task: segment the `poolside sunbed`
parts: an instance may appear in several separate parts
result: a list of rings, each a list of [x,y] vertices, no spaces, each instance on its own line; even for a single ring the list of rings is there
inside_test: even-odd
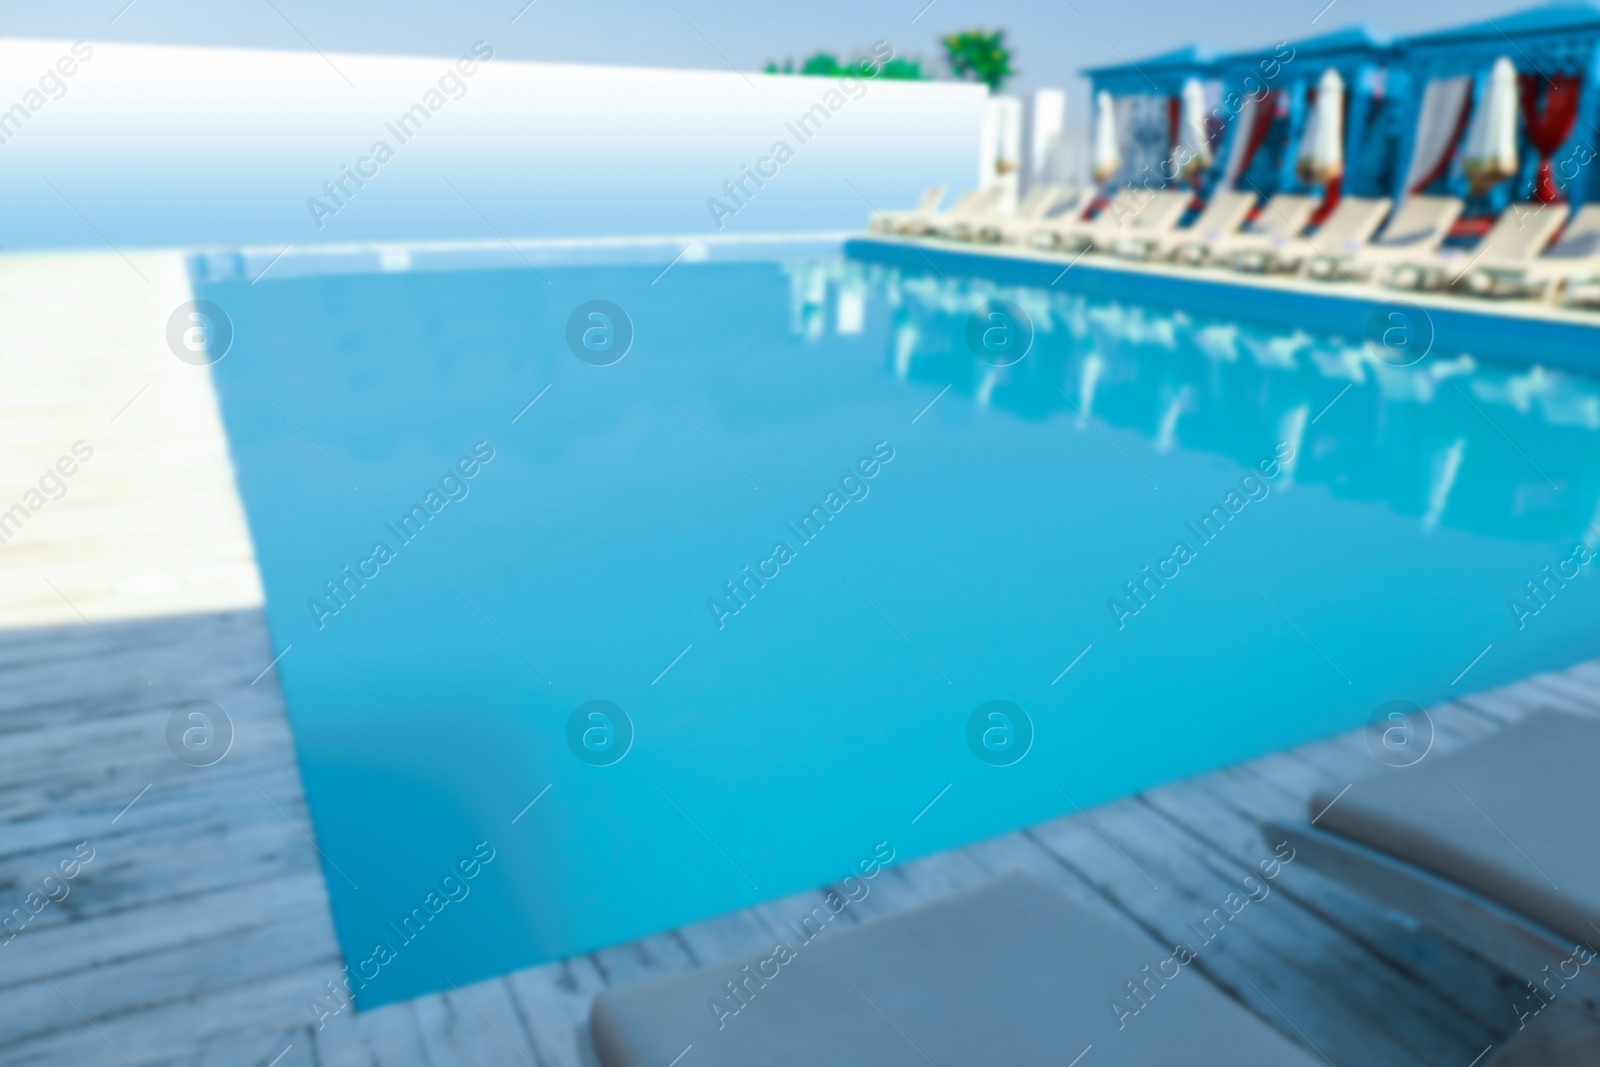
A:
[[[1600,205],[1588,204],[1576,211],[1556,242],[1541,255],[1521,265],[1477,264],[1465,277],[1466,288],[1479,295],[1502,296],[1556,297],[1565,288],[1570,298],[1582,299],[1595,285],[1600,272]]]
[[[1167,258],[1187,247],[1203,250],[1238,230],[1258,200],[1255,193],[1230,190],[1215,191],[1206,205],[1190,226],[1165,233],[1126,238],[1116,244],[1115,250],[1118,254],[1139,258],[1154,257]]]
[[[1403,260],[1432,254],[1448,234],[1464,207],[1464,201],[1453,197],[1411,196],[1402,200],[1379,236],[1368,244],[1340,248],[1320,247],[1318,254],[1307,260],[1306,273],[1313,277],[1335,280],[1358,280],[1381,274],[1395,263]]]
[[[1380,904],[1411,917],[1540,988],[1511,991],[1530,1013],[1551,1002],[1572,1008],[1600,996],[1600,960],[1573,961],[1574,945],[1600,946],[1600,850],[1593,848],[1593,828],[1600,820],[1600,720],[1545,709],[1478,743],[1314,797],[1310,806],[1313,824],[1267,824],[1262,836],[1274,843],[1288,838],[1301,861]],[[1544,1060],[1506,1058],[1516,1063],[1596,1062],[1592,1045],[1586,1057]],[[1529,1032],[1551,1027],[1553,1019],[1541,1019]]]
[[[1459,282],[1468,271],[1476,269],[1526,267],[1544,250],[1564,222],[1567,209],[1565,205],[1518,203],[1508,207],[1482,239],[1470,248],[1439,250],[1425,256],[1407,257],[1394,263],[1383,280],[1396,287],[1423,289],[1446,288]]]
[[[1274,247],[1302,237],[1304,228],[1316,207],[1318,198],[1299,194],[1277,194],[1270,198],[1253,221],[1236,233],[1224,233],[1203,246],[1187,245],[1178,249],[1179,258],[1189,262],[1228,261],[1237,251]]]
[[[1181,1063],[1189,1067],[1307,1067],[1321,1062],[1212,986],[1196,968],[1175,963],[1174,949],[1090,913],[1029,876],[1013,872],[967,892],[807,941],[795,923],[778,931],[786,947],[643,985],[600,993],[590,1012],[590,1032],[603,1067],[666,1067],[680,1057],[698,1067],[815,1067],[866,1067],[934,1062],[951,1067],[1054,1065],[1064,1067],[1076,1057],[1095,1067],[1141,1067],[1156,1063]]]
[[[997,228],[999,241],[1003,243],[1027,244],[1035,231],[1043,227],[1073,223],[1079,220],[1093,198],[1093,190],[1079,187],[1059,186],[1053,201],[1034,213],[1032,217],[1023,219],[1015,218],[1002,221]]]
[[[946,211],[908,212],[897,218],[891,232],[911,236],[930,235],[947,231],[957,223],[972,217],[986,215],[997,201],[1001,191],[997,186],[984,189],[970,190],[961,194]]]
[[[1083,191],[1073,187],[1050,185],[1039,185],[1031,189],[1022,199],[1013,213],[1008,216],[986,220],[972,227],[971,237],[979,241],[998,242],[1006,240],[1009,235],[1030,229],[1038,222],[1059,211],[1070,210],[1075,205],[1080,208],[1086,204]]]
[[[1110,217],[1124,217],[1137,209],[1151,194],[1146,190],[1124,187],[1112,195],[1093,219],[1086,219],[1080,215],[1064,215],[1042,221],[1031,229],[1025,237],[1025,243],[1044,248],[1073,246],[1078,234],[1089,231]]]
[[[1025,215],[1030,215],[1039,210],[1041,204],[1053,197],[1054,187],[1042,186],[1030,190],[1009,213],[1001,214],[1003,198],[998,187],[992,187],[995,192],[986,203],[939,228],[941,235],[963,241],[995,239],[985,234],[998,234],[998,228],[1003,221]]]
[[[989,186],[963,195],[949,211],[931,216],[921,231],[924,235],[957,238],[970,232],[970,227],[994,219],[1004,194],[1003,188],[999,186]]]
[[[1044,222],[1033,229],[1026,242],[1039,248],[1065,248],[1070,251],[1093,245],[1097,237],[1115,233],[1155,203],[1163,203],[1161,189],[1143,189],[1129,186],[1117,190],[1093,219],[1063,218]]]
[[[905,211],[873,212],[869,219],[868,228],[870,232],[883,233],[899,232],[906,226],[924,222],[935,214],[939,204],[943,200],[946,190],[944,186],[935,186],[925,191],[915,208]]]
[[[1131,201],[1110,206],[1093,220],[1073,229],[1062,243],[1069,251],[1089,247],[1099,250],[1111,250],[1120,239],[1154,237],[1167,233],[1175,227],[1193,198],[1189,190],[1172,189],[1167,190],[1138,190]]]
[[[1325,256],[1328,252],[1358,248],[1366,243],[1388,215],[1392,202],[1387,198],[1343,197],[1313,235],[1288,238],[1276,236],[1248,245],[1235,247],[1230,261],[1236,269],[1262,271],[1296,271],[1311,258]]]

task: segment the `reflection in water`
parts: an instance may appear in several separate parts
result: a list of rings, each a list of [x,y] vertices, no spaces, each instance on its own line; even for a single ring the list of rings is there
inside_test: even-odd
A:
[[[1295,459],[1284,480],[1322,486],[1341,498],[1381,503],[1418,519],[1423,529],[1456,528],[1515,539],[1580,538],[1591,547],[1600,542],[1600,380],[1562,371],[1497,363],[1485,354],[1435,351],[1412,366],[1396,367],[1378,358],[1362,339],[1315,335],[1298,328],[1149,307],[1090,295],[905,271],[893,266],[847,260],[790,266],[794,331],[812,340],[825,333],[831,298],[838,333],[860,333],[865,322],[888,320],[888,370],[899,380],[964,394],[977,404],[1034,420],[1064,415],[1081,431],[1091,420],[1147,436],[1156,452],[1181,449],[1219,454],[1249,465],[1266,442],[1294,443]],[[999,368],[975,359],[966,346],[966,320],[979,305],[996,298],[1016,303],[1033,319],[1034,343],[1026,359]]]

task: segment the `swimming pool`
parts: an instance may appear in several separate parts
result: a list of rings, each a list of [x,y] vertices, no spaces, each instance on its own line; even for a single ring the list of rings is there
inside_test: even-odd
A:
[[[834,879],[892,852],[895,863],[1365,722],[1387,700],[1429,703],[1595,655],[1598,593],[1586,555],[1600,539],[1600,380],[1526,363],[1535,347],[1551,368],[1586,358],[1577,334],[1531,325],[1496,336],[1444,322],[1425,356],[1381,344],[1392,309],[1354,308],[1322,321],[1285,296],[1230,299],[1087,271],[1012,270],[895,247],[851,246],[800,258],[551,265],[198,280],[197,295],[226,311],[235,340],[213,371],[267,594],[269,620],[344,957],[365,1008],[656,931]],[[996,306],[1032,338],[985,347]]]

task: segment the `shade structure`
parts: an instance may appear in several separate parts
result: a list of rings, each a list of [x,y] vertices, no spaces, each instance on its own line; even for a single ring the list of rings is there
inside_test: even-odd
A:
[[[1096,95],[1093,164],[1093,177],[1098,182],[1108,182],[1114,177],[1121,165],[1116,124],[1116,111],[1113,96],[1108,90],[1101,90]]]
[[[1301,140],[1296,166],[1300,180],[1309,185],[1324,185],[1342,177],[1344,169],[1344,112],[1345,92],[1344,81],[1337,70],[1330,66],[1318,81],[1315,100],[1311,108]]]
[[[1214,79],[1214,50],[1200,43],[1161,54],[1083,71],[1091,82],[1092,109],[1096,117],[1093,160],[1097,179],[1159,186],[1193,177],[1186,169],[1186,158],[1211,159],[1207,87]],[[1185,129],[1187,115],[1195,116],[1191,128]]]
[[[1389,32],[1380,27],[1362,24],[1221,56],[1217,61],[1222,111],[1230,116],[1214,177],[1231,188],[1250,188],[1267,197],[1278,192],[1308,193],[1318,188],[1360,196],[1383,195],[1392,183],[1398,126],[1390,116],[1408,86]]]
[[[1595,0],[1563,0],[1472,23],[1409,36],[1397,42],[1415,86],[1466,78],[1473,83],[1473,120],[1484,116],[1484,98],[1494,83],[1493,69],[1505,59],[1522,81],[1521,131],[1512,130],[1512,141],[1527,137],[1515,172],[1488,193],[1490,209],[1503,209],[1507,199],[1559,199],[1578,205],[1595,200],[1598,168],[1583,162],[1592,150],[1594,125],[1600,124],[1600,90],[1594,74],[1600,69],[1600,3]],[[1454,146],[1439,159],[1428,183],[1422,170],[1413,169],[1399,195],[1443,181],[1443,191],[1460,197],[1483,188],[1491,174],[1508,168],[1493,163],[1492,137],[1476,138],[1477,128],[1457,125]],[[1428,98],[1420,92],[1413,94],[1402,126],[1407,136],[1406,152],[1414,161],[1423,156]],[[1503,148],[1507,122],[1501,105],[1498,134]],[[1464,164],[1472,157],[1479,181]],[[1478,159],[1490,164],[1480,170]],[[1462,166],[1453,165],[1458,153]]]
[[[1518,173],[1517,126],[1519,103],[1519,87],[1515,67],[1508,57],[1503,56],[1495,60],[1489,76],[1487,88],[1475,111],[1464,151],[1463,164],[1473,194],[1477,195]]]

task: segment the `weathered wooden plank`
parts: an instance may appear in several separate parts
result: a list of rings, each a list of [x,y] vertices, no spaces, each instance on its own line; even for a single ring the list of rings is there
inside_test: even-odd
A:
[[[0,1018],[0,1045],[16,1044],[82,1025],[83,1019],[70,1004],[75,1004],[95,1020],[149,1010],[170,1003],[197,1000],[209,992],[235,984],[245,975],[252,983],[302,971],[308,966],[319,964],[327,976],[338,974],[341,964],[323,913],[286,917],[272,923],[222,931],[191,942],[52,976],[49,982],[31,982],[6,988],[7,1011]],[[237,1026],[253,1019],[268,1021],[283,1018],[281,1005],[252,1003],[238,1011],[230,1021]],[[311,983],[304,996],[318,989]]]
[[[294,828],[311,833],[276,687],[246,695],[257,750],[205,771],[164,778],[113,829],[108,821],[135,792],[137,771],[161,770],[163,704],[118,678],[100,690],[135,693],[146,703],[97,702],[91,683],[53,710],[40,700],[20,704],[33,725],[10,734],[29,750],[8,764],[28,781],[0,792],[0,823],[8,849],[0,874],[18,884],[56,859],[50,848],[100,824],[97,858],[60,912],[49,911],[6,951],[34,947],[36,955],[0,980],[23,1020],[0,1023],[0,1055],[7,1063],[108,1062],[109,1047],[40,980],[47,975],[118,1042],[140,1050],[135,1062],[199,1064],[265,1061],[289,1047],[281,1064],[406,1066],[419,1063],[591,1065],[584,1025],[594,992],[769,948],[778,932],[823,901],[821,888],[572,960],[368,1013],[343,1012],[316,1031],[307,1003],[338,970],[316,854]],[[1355,733],[1167,787],[1090,813],[1115,847],[1077,816],[954,851],[892,864],[838,919],[848,924],[956,892],[1007,869],[1027,869],[1114,921],[1141,931],[1156,945],[1192,935],[1185,924],[1219,906],[1252,853],[1254,826],[1266,818],[1301,813],[1311,791],[1386,769]],[[1441,980],[1475,962],[1455,947],[1426,944],[1419,933],[1306,871],[1279,879],[1274,898],[1202,953],[1197,969],[1271,1024],[1293,1035],[1274,1003],[1338,1062],[1444,1062],[1492,1030],[1474,1017],[1496,1007],[1491,994]],[[1538,705],[1588,707],[1594,671],[1559,675],[1435,710],[1439,751],[1447,751]],[[174,671],[205,642],[205,626],[161,620],[181,640],[142,639],[152,662]],[[254,623],[232,613],[218,638],[237,660]],[[55,636],[92,655],[93,644],[59,630]],[[237,662],[217,676],[237,688],[243,671]],[[51,763],[65,772],[59,792],[48,794]],[[192,1014],[219,1011],[212,1026],[193,1026]],[[105,674],[126,666],[103,654],[96,668]],[[1163,886],[1151,893],[1132,863]],[[295,826],[255,793],[259,784]],[[0,656],[27,643],[9,634]],[[227,856],[226,863],[195,863],[198,856]],[[1398,1004],[1405,1020],[1380,1018]]]
[[[1464,1048],[1460,1034],[1470,1029],[1456,1012],[1442,1012],[1367,953],[1318,921],[1286,896],[1251,905],[1208,941],[1195,925],[1225,906],[1230,894],[1241,894],[1242,868],[1222,862],[1165,822],[1152,819],[1128,801],[1091,812],[1097,831],[1082,818],[1062,820],[1038,828],[1040,841],[1089,874],[1118,904],[1138,914],[1172,943],[1181,940],[1199,950],[1195,966],[1269,1022],[1281,1012],[1329,1057],[1365,1063],[1447,1062]],[[1380,1018],[1383,1011],[1397,1003],[1407,1005],[1404,1018]],[[1330,987],[1322,975],[1336,973],[1344,979]],[[1356,1018],[1367,1022],[1357,1033],[1348,1024]]]
[[[209,816],[186,827],[180,824],[164,827],[161,833],[140,833],[125,839],[95,840],[95,857],[72,881],[72,891],[59,908],[49,905],[28,924],[39,929],[75,916],[78,921],[161,900],[181,900],[190,895],[320,869],[320,860],[309,844],[279,819],[276,824],[264,818],[241,825],[230,824],[226,816]],[[33,862],[7,868],[21,873],[13,892],[23,892],[59,859],[70,855],[72,851],[46,848],[34,854]],[[207,862],[207,857],[226,856],[226,862]]]
[[[413,1005],[406,1003],[387,1005],[364,1013],[349,1009],[323,1019],[320,1026],[312,1025],[306,1034],[317,1067],[402,1067],[409,1064],[424,1064],[428,1062],[421,1053],[422,1036]]]
[[[533,1040],[504,980],[496,979],[415,999],[413,1005],[421,1034],[424,1054],[433,1062],[468,1067],[536,1067]]]
[[[41,1037],[7,1045],[2,1051],[8,1067],[59,1067],[63,1064],[113,1064],[125,1062],[107,1053],[108,1041],[136,1064],[169,1060],[218,1044],[286,1033],[307,1024],[304,1003],[306,988],[316,988],[327,975],[325,966],[256,980],[244,972],[235,983],[204,996],[162,1007],[95,1019],[98,1030],[86,1024],[54,1031]],[[265,1006],[280,1005],[283,1013],[272,1019]],[[92,1011],[91,1004],[78,1006]]]
[[[589,957],[608,987],[626,986],[665,975],[694,969],[698,964],[682,939],[668,933],[653,935],[591,953]]]
[[[6,427],[6,465],[16,484],[32,481],[81,439],[94,453],[71,477],[65,495],[31,517],[0,553],[0,630],[80,622],[79,611],[96,621],[260,606],[260,587],[208,369],[180,361],[165,343],[168,319],[192,296],[183,255],[172,253],[108,253],[0,257],[0,423]]]
[[[1376,906],[1353,893],[1307,869],[1268,888],[1298,901],[1312,916],[1346,936],[1418,985],[1439,995],[1468,1018],[1502,1019],[1506,1010],[1505,975],[1489,963],[1419,927],[1415,920]],[[1247,869],[1272,854],[1256,823],[1216,799],[1204,780],[1175,784],[1143,795],[1145,801],[1205,844]],[[1263,788],[1260,796],[1250,796],[1262,818],[1298,819],[1302,810],[1280,802]]]
[[[192,781],[161,784],[135,777],[93,796],[86,808],[74,810],[57,803],[41,813],[27,812],[5,819],[9,831],[0,863],[9,863],[14,856],[27,863],[39,858],[34,853],[55,851],[89,839],[98,852],[101,841],[110,846],[121,842],[132,849],[144,846],[147,839],[172,839],[178,827],[192,827],[199,820],[223,830],[274,823],[294,833],[285,816],[310,835],[303,799],[297,792],[298,772],[292,765],[280,764],[250,769],[238,780],[223,776],[197,775]]]
[[[1553,705],[1580,714],[1591,716],[1600,715],[1600,694],[1591,686],[1566,674],[1549,674],[1527,680],[1529,687],[1547,695]]]
[[[154,1064],[141,1064],[140,1067],[269,1067],[317,1067],[308,1028],[279,1034],[259,1034],[232,1040],[223,1040],[194,1049],[175,1049],[171,1057]],[[115,1067],[117,1060],[107,1060],[109,1067]]]
[[[592,1049],[587,1036],[587,1019],[592,998],[605,986],[599,974],[587,958],[579,958],[513,973],[506,981],[533,1035],[540,1067],[590,1067]]]
[[[259,881],[184,898],[162,898],[116,911],[99,921],[81,918],[36,928],[31,924],[0,950],[0,997],[8,987],[52,976],[93,969],[154,952],[204,944],[204,940],[251,927],[315,920],[323,925],[328,945],[333,943],[323,882],[312,872]]]

